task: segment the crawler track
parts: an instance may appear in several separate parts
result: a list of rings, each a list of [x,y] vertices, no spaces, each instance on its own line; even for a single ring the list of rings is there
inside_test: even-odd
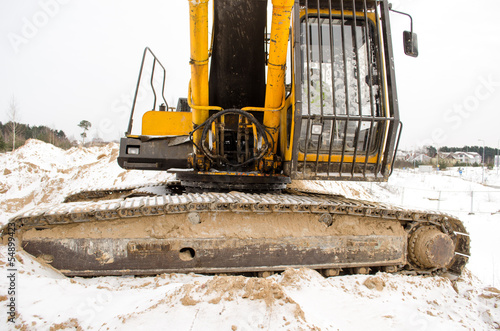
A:
[[[224,193],[194,193],[170,194],[155,196],[143,196],[99,201],[69,202],[50,208],[33,210],[13,218],[9,223],[14,223],[17,231],[22,233],[31,229],[48,229],[63,225],[110,221],[185,214],[188,220],[196,222],[202,213],[234,213],[258,217],[264,213],[294,217],[313,216],[330,227],[338,215],[344,215],[389,221],[397,221],[407,231],[408,245],[412,248],[418,238],[416,233],[424,227],[429,227],[449,236],[453,242],[455,254],[450,263],[444,268],[427,268],[419,262],[415,252],[403,253],[406,264],[393,265],[387,270],[423,274],[446,272],[459,276],[468,260],[470,252],[470,239],[461,221],[452,216],[430,211],[407,210],[386,204],[350,199],[340,196],[306,193],[289,190],[281,194],[253,194],[236,192]],[[328,265],[324,263],[308,263],[305,259],[301,263],[290,265],[311,267],[316,269],[337,270],[348,267],[363,274],[369,268],[383,268],[384,263],[377,262],[372,265],[360,264]],[[187,272],[255,272],[275,271],[289,265],[285,264],[277,268],[262,266],[250,268],[243,266],[238,268],[228,267],[210,267],[186,268]],[[116,190],[100,190],[99,193],[87,192],[76,199],[94,199],[100,196],[114,196],[118,194],[128,194],[133,191],[149,191],[146,189],[124,188]],[[164,272],[164,268],[153,268],[144,273]],[[89,275],[106,274],[105,271],[89,271]],[[130,249],[131,245],[137,247],[137,243],[126,242],[124,247]],[[68,270],[62,271],[69,275],[83,274]],[[319,237],[308,239],[314,241],[321,241]],[[185,271],[180,268],[166,271]],[[130,274],[142,274],[140,270]],[[214,241],[213,245],[220,245],[220,242]],[[23,242],[23,248],[29,249]]]

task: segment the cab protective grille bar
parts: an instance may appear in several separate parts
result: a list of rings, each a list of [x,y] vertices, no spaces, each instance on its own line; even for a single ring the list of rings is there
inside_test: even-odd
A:
[[[399,140],[400,127],[387,0],[301,0],[295,2],[294,20],[295,30],[296,88],[296,113],[293,158],[291,175],[293,179],[351,180],[366,180],[385,181],[390,174]]]

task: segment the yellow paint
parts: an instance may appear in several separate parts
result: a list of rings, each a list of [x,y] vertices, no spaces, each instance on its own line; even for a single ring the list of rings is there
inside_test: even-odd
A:
[[[155,111],[148,111],[143,115],[142,122],[142,135],[153,136],[171,136],[188,135],[193,130],[192,121],[192,112],[177,112]]]
[[[273,10],[271,28],[271,33],[269,53],[269,58],[266,89],[265,104],[265,108],[276,108],[283,104],[282,102],[284,97],[285,91],[286,57],[287,59],[288,41],[290,27],[291,13],[294,2],[293,0],[273,0]],[[266,112],[264,115],[264,125],[269,128],[275,130],[272,136],[275,143],[272,150],[273,154],[277,153],[278,129],[280,125],[280,114],[283,110],[283,108],[278,112]]]
[[[279,106],[274,108],[262,107],[245,107],[241,109],[244,111],[260,111],[279,112],[284,107],[285,103],[285,95],[283,94],[281,102]]]
[[[372,12],[368,12],[367,14],[367,18],[370,19],[375,25],[376,19],[376,15]],[[314,15],[318,13],[317,9],[313,9],[309,8],[307,10],[308,15],[314,18]],[[349,10],[344,10],[344,17],[347,18],[352,18],[353,14],[353,12]],[[331,13],[333,18],[335,16],[341,17],[341,11],[332,9]],[[328,9],[320,9],[319,13],[328,17],[329,13],[330,13]],[[364,12],[356,12],[356,18],[363,19],[364,19]],[[300,10],[300,18],[304,17],[306,12],[305,8]]]
[[[187,99],[189,107],[194,110],[205,111],[208,113],[209,110],[214,110],[221,111],[224,109],[223,108],[216,106],[201,106],[193,104],[191,100],[192,100],[192,91],[191,82],[190,82],[188,90],[188,97]]]
[[[191,100],[188,100],[195,106],[209,106],[208,77],[208,57],[209,53],[208,46],[208,0],[189,0],[190,20],[190,38],[191,58],[190,62],[191,66],[191,77],[190,88],[192,91]],[[208,117],[208,110],[193,107],[193,114],[192,122],[196,125],[202,124]],[[201,133],[198,129],[193,135],[194,142],[198,145],[200,145]]]

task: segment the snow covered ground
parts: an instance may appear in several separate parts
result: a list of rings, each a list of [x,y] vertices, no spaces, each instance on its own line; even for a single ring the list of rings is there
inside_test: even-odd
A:
[[[17,254],[18,275],[16,304],[18,313],[15,326],[7,322],[0,325],[0,329],[50,330],[73,329],[112,330],[156,329],[175,330],[357,330],[361,329],[456,330],[462,329],[488,330],[500,328],[500,292],[495,287],[500,285],[500,188],[500,179],[495,170],[485,172],[487,186],[481,185],[483,171],[479,168],[468,168],[460,175],[456,169],[424,174],[411,170],[395,172],[388,183],[309,183],[312,189],[344,194],[349,197],[384,201],[419,209],[436,209],[459,216],[464,222],[472,238],[472,257],[463,276],[455,283],[440,277],[420,277],[384,274],[345,276],[326,278],[309,269],[293,269],[265,278],[252,278],[240,276],[212,276],[173,274],[137,278],[129,277],[66,278],[23,252]],[[121,186],[168,179],[165,173],[122,170],[116,163],[118,147],[115,143],[99,148],[76,148],[65,151],[35,140],[29,140],[26,145],[12,153],[0,154],[0,224],[4,224],[16,213],[36,206],[61,202],[71,192],[99,187]],[[0,302],[3,310],[7,310],[9,279],[4,275],[0,280]],[[0,265],[7,276],[7,247],[0,244]]]

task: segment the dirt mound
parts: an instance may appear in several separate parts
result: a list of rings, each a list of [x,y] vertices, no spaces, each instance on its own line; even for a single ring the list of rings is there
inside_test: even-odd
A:
[[[386,285],[384,280],[380,277],[376,276],[372,277],[370,277],[365,280],[363,284],[364,285],[369,289],[375,289],[378,291],[382,291]]]
[[[296,305],[298,315],[303,319],[303,314],[296,302],[287,295],[282,285],[273,278],[252,278],[241,276],[215,276],[206,282],[201,284],[186,284],[179,288],[174,295],[180,297],[180,301],[183,305],[190,306],[195,305],[201,302],[207,302],[211,304],[218,304],[222,301],[249,300],[263,301],[267,307],[274,305],[280,305],[289,304]]]
[[[289,268],[284,271],[279,277],[279,282],[282,286],[295,288],[296,289],[300,289],[303,285],[308,283],[325,284],[325,279],[316,271],[311,269],[305,268],[295,269]]]

